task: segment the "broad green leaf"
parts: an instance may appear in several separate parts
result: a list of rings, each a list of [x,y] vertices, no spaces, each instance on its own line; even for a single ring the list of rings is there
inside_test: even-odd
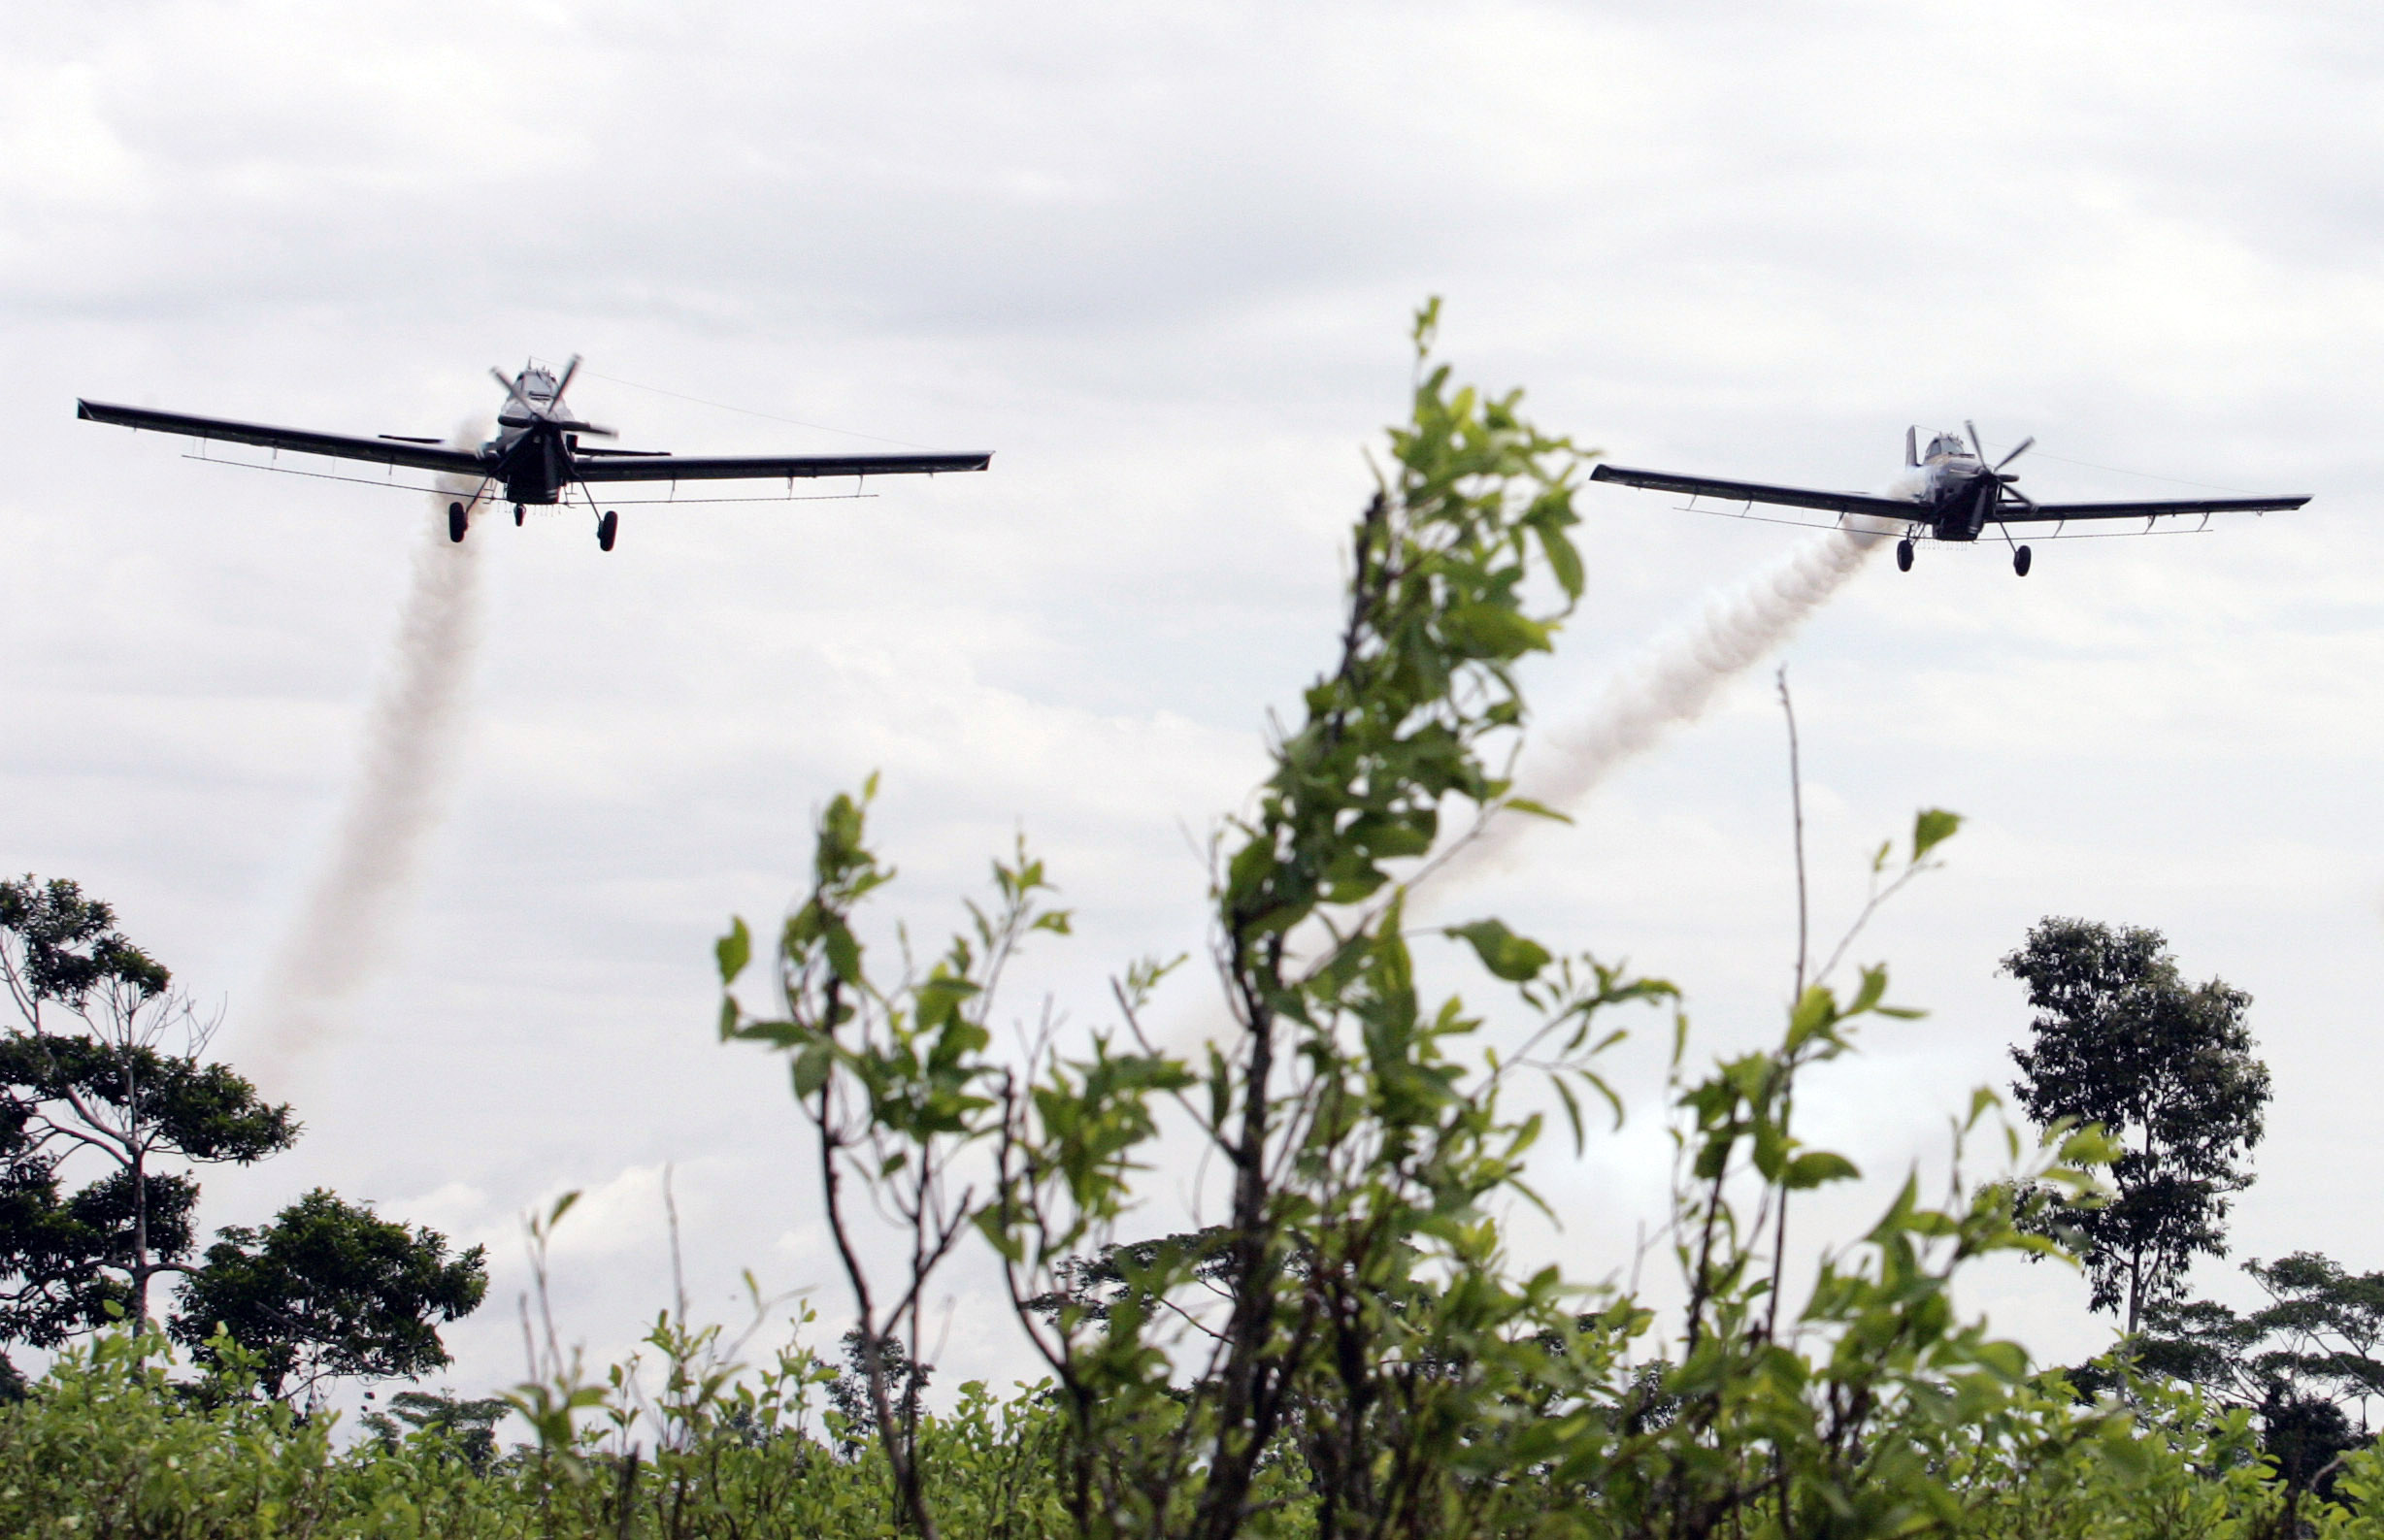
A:
[[[720,977],[724,985],[734,982],[747,965],[751,955],[751,936],[745,922],[740,917],[733,919],[732,930],[715,943],[715,951]]]
[[[1924,809],[1916,815],[1913,834],[1913,861],[1918,862],[1938,844],[1955,834],[1963,820],[1960,815],[1941,809]]]
[[[1831,1182],[1859,1178],[1860,1170],[1843,1156],[1828,1151],[1809,1151],[1793,1158],[1786,1166],[1781,1185],[1792,1190],[1806,1190]]]
[[[1838,1005],[1833,992],[1825,986],[1816,984],[1807,987],[1794,1008],[1787,1037],[1787,1047],[1793,1051],[1838,1020]]]
[[[1473,603],[1454,606],[1441,617],[1441,631],[1453,645],[1473,657],[1512,658],[1533,650],[1548,650],[1549,630],[1505,604]]]
[[[1579,599],[1584,587],[1585,575],[1578,552],[1571,540],[1545,521],[1538,527],[1543,552],[1560,586],[1570,599]]]
[[[794,1057],[791,1072],[794,1093],[798,1099],[807,1100],[817,1094],[825,1084],[832,1066],[831,1052],[823,1045],[815,1043],[805,1048]]]
[[[830,918],[824,926],[822,939],[833,970],[838,978],[848,986],[858,987],[862,982],[861,948],[842,919]]]
[[[1511,982],[1528,982],[1552,961],[1550,952],[1536,942],[1512,933],[1504,923],[1494,918],[1443,929],[1442,934],[1469,942],[1487,970],[1497,977]]]

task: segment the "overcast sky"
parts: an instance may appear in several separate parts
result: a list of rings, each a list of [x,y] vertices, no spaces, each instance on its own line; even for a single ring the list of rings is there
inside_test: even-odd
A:
[[[1866,851],[1931,803],[1968,815],[1948,863],[1866,938],[1928,1020],[1880,1032],[1800,1102],[1874,1178],[1831,1223],[1878,1204],[2026,1028],[2023,998],[1995,963],[2048,912],[2162,927],[2188,971],[2246,988],[2277,1098],[2235,1231],[2238,1257],[2321,1247],[2356,1268],[2384,1267],[2375,999],[2384,994],[2376,400],[2384,347],[2384,25],[2353,4],[1228,6],[109,3],[12,9],[0,26],[0,868],[78,878],[225,1018],[228,1059],[348,785],[426,512],[419,496],[188,463],[175,442],[73,421],[76,395],[352,432],[442,435],[498,404],[487,368],[585,354],[573,405],[636,446],[690,451],[994,449],[990,475],[877,484],[874,500],[631,510],[609,557],[579,513],[483,527],[492,591],[466,761],[396,966],[283,1086],[311,1127],[292,1154],[208,1184],[208,1223],[252,1222],[315,1184],[493,1250],[491,1304],[451,1333],[459,1390],[518,1375],[519,1214],[566,1187],[591,1193],[558,1248],[564,1331],[611,1355],[668,1298],[660,1173],[673,1164],[698,1308],[728,1317],[738,1269],[843,1311],[780,1066],[712,1041],[710,943],[731,913],[775,917],[802,877],[812,810],[877,769],[882,847],[904,873],[884,911],[934,937],[1019,828],[1051,859],[1080,934],[1044,949],[1011,1003],[1100,1019],[1103,976],[1133,956],[1201,948],[1204,835],[1263,770],[1260,730],[1328,654],[1343,529],[1370,486],[1363,452],[1404,407],[1408,312],[1439,293],[1457,368],[1626,464],[1863,489],[1893,474],[1908,422],[2037,438],[2025,483],[2037,497],[2191,495],[2181,483],[2317,495],[2310,508],[2189,538],[2042,542],[2024,581],[1998,546],[1873,563],[1792,643],[1821,914],[1851,911]],[[1776,1028],[1795,935],[1781,732],[1763,669],[1466,901],[1682,983],[1706,1049],[1748,1045]],[[1531,685],[1543,723],[1583,710],[1607,666],[1801,535],[1603,487],[1582,498],[1590,597]],[[1593,1278],[1621,1265],[1664,1191],[1659,1030],[1615,1059],[1631,1125],[1540,1173],[1568,1229],[1531,1240]],[[1981,1280],[1970,1301],[2054,1359],[2097,1345],[2075,1280],[2015,1266]],[[1020,1367],[978,1276],[954,1276],[949,1376]],[[1217,1020],[1211,982],[1187,970],[1161,1002],[1185,1041]]]

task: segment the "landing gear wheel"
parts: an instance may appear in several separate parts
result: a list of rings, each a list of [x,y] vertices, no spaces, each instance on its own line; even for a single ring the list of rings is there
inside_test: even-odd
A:
[[[513,515],[516,526],[521,527],[524,523],[526,515],[526,510],[523,505],[516,503],[513,508]]]
[[[2032,555],[2030,547],[2021,544],[2014,552],[2013,567],[2016,574],[2023,577],[2030,573],[2032,562]]]
[[[1896,549],[1896,560],[1900,572],[1909,572],[1913,564],[1914,556],[1913,542],[1907,538],[1899,541]]]
[[[613,510],[601,513],[597,528],[597,538],[601,550],[608,552],[613,550],[617,529],[617,513]]]
[[[465,507],[461,502],[452,502],[447,510],[449,540],[453,542],[461,542],[466,537],[468,522]]]

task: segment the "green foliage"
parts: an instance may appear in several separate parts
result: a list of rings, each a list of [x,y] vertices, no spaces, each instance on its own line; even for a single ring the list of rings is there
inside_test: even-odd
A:
[[[224,1332],[252,1355],[263,1393],[276,1398],[312,1398],[323,1381],[342,1377],[416,1378],[449,1362],[434,1323],[457,1320],[479,1306],[487,1287],[483,1247],[451,1256],[439,1233],[385,1220],[318,1188],[280,1211],[270,1227],[227,1227],[206,1253],[205,1265],[185,1279],[169,1331],[206,1366],[216,1361],[210,1341]]]
[[[1552,1104],[1581,1145],[1583,1098],[1615,1100],[1596,1067],[1613,1006],[1676,1002],[1672,987],[1551,948],[1490,917],[1436,928],[1487,975],[1480,1002],[1425,996],[1407,914],[1448,814],[1522,813],[1502,771],[1527,712],[1516,664],[1549,645],[1585,579],[1568,534],[1577,449],[1527,423],[1517,398],[1460,388],[1427,356],[1435,312],[1420,315],[1414,407],[1358,524],[1338,662],[1307,690],[1253,806],[1216,843],[1214,955],[1235,1032],[1189,1058],[1156,1047],[1140,1019],[1165,969],[1137,964],[1114,984],[1115,1021],[1065,1045],[1046,1032],[1022,1065],[988,1051],[996,963],[1031,930],[1067,928],[1038,906],[1043,868],[1024,856],[995,868],[997,900],[929,970],[875,983],[855,914],[891,876],[865,839],[867,795],[834,800],[819,818],[813,886],[777,941],[775,1014],[724,999],[722,1032],[785,1051],[796,1095],[818,1129],[827,1211],[860,1305],[856,1364],[908,1526],[939,1533],[914,1415],[888,1397],[928,1366],[881,1350],[968,1220],[1003,1261],[1020,1324],[1050,1368],[1060,1506],[1079,1536],[1300,1534],[1892,1534],[1957,1525],[1977,1502],[1952,1474],[1973,1429],[2002,1420],[2042,1456],[2103,1439],[2109,1420],[2031,1389],[2025,1355],[1953,1308],[1958,1270],[1997,1251],[2049,1252],[2040,1210],[2092,1188],[2083,1166],[2113,1153],[2100,1134],[2057,1132],[2034,1150],[2003,1130],[2018,1182],[1963,1187],[1931,1205],[1908,1180],[1858,1247],[1829,1256],[1799,1304],[1785,1302],[1784,1222],[1790,1196],[1858,1175],[1840,1155],[1805,1146],[1792,1130],[1798,1077],[1850,1050],[1862,1017],[1899,1016],[1874,967],[1842,997],[1823,970],[1791,1003],[1778,1046],[1694,1072],[1675,1059],[1680,1180],[1672,1230],[1688,1306],[1648,1361],[1656,1318],[1633,1298],[1511,1265],[1502,1213],[1538,1200],[1523,1173]],[[1198,1142],[1226,1184],[1219,1220],[1195,1235],[1122,1241],[1142,1171],[1185,1157],[1169,1139]],[[889,1311],[857,1262],[846,1182],[909,1229],[912,1265]],[[1865,915],[1934,861],[1960,819],[1937,808],[1919,813],[1901,870],[1882,849]],[[992,1196],[973,1205],[941,1178],[978,1146],[995,1164]],[[724,985],[735,986],[756,952],[741,921],[716,949]],[[1987,1127],[1996,1098],[1980,1094],[1957,1136]]]
[[[2092,1196],[2125,1121],[2058,1119],[2032,1144],[1982,1089],[1953,1127],[1953,1178],[1934,1199],[1905,1175],[1865,1232],[1792,1281],[1785,1233],[1797,1195],[1860,1179],[1853,1163],[1799,1134],[1799,1087],[1855,1049],[1867,1020],[1900,1018],[1883,966],[1838,969],[1871,912],[1939,859],[1960,819],[1924,809],[1902,858],[1881,846],[1865,907],[1832,957],[1798,980],[1768,1049],[1694,1064],[1676,989],[1519,934],[1495,917],[1411,925],[1437,852],[1489,817],[1548,811],[1513,798],[1504,771],[1528,714],[1517,665],[1549,646],[1587,579],[1569,534],[1579,451],[1431,361],[1435,306],[1418,315],[1416,391],[1359,521],[1337,658],[1272,739],[1268,779],[1213,845],[1210,947],[1231,1028],[1189,1055],[1157,1044],[1142,1019],[1176,964],[1136,961],[1112,984],[1113,1012],[1078,1033],[1046,1027],[1016,1057],[994,1050],[1002,976],[1027,939],[1070,933],[1044,866],[1019,844],[949,943],[924,963],[865,912],[893,876],[867,837],[874,782],[820,810],[809,890],[773,937],[736,921],[717,945],[721,1036],[783,1055],[854,1310],[842,1372],[794,1340],[753,1367],[718,1329],[665,1311],[638,1358],[589,1376],[546,1314],[546,1244],[576,1194],[534,1219],[530,1379],[504,1398],[529,1442],[493,1460],[471,1453],[489,1404],[407,1399],[343,1453],[320,1419],[244,1393],[285,1370],[265,1346],[216,1334],[195,1350],[212,1372],[193,1393],[170,1382],[158,1334],[103,1333],[0,1412],[0,1531],[204,1535],[710,1536],[1461,1540],[1865,1540],[1905,1537],[2250,1540],[2300,1533],[2384,1540],[2384,1462],[2356,1452],[2339,1468],[2355,1511],[2268,1479],[2251,1411],[2119,1367],[2121,1394],[2089,1403],[1956,1304],[1964,1269],[2000,1253],[2059,1256],[2053,1214]],[[1674,1309],[1514,1261],[1508,1217],[1540,1203],[1525,1164],[1558,1113],[1577,1153],[1595,1133],[1584,1104],[1620,1105],[1599,1069],[1624,1005],[1670,1014],[1674,1189],[1664,1239],[1681,1281]],[[920,1304],[955,1247],[987,1244],[1048,1379],[1005,1396],[973,1383],[941,1414],[921,1394]],[[1146,1172],[1212,1169],[1211,1224],[1147,1240]],[[2365,1285],[2295,1263],[2286,1285],[2352,1311]],[[886,1270],[858,1226],[888,1220],[904,1261]],[[1969,1177],[1970,1145],[1992,1138],[2000,1180]]]
[[[160,966],[116,932],[113,911],[67,882],[28,879],[0,884],[0,967],[19,1020],[0,1035],[0,1340],[51,1348],[116,1319],[149,1323],[149,1283],[163,1271],[182,1274],[182,1311],[171,1327],[209,1372],[202,1393],[223,1394],[235,1379],[273,1397],[309,1395],[328,1376],[414,1376],[447,1361],[432,1321],[453,1319],[478,1304],[486,1283],[479,1250],[448,1260],[438,1236],[382,1221],[319,1190],[283,1211],[270,1228],[226,1229],[196,1265],[197,1166],[250,1163],[287,1149],[302,1131],[289,1107],[266,1102],[244,1076],[204,1057],[215,1024],[199,1018]]]
[[[502,1396],[463,1399],[447,1393],[402,1391],[389,1397],[384,1410],[365,1413],[358,1421],[374,1434],[384,1453],[401,1449],[407,1430],[445,1442],[477,1473],[485,1474],[497,1456],[495,1426],[512,1412],[511,1403]]]
[[[2109,1169],[2115,1194],[2103,1204],[2061,1217],[2078,1234],[2096,1309],[2121,1310],[2128,1333],[2138,1329],[2146,1307],[2177,1300],[2195,1256],[2224,1256],[2228,1196],[2251,1184],[2247,1154],[2261,1139],[2270,1083],[2243,1019],[2251,998],[2219,979],[2189,986],[2157,931],[2048,917],[2003,962],[2002,969],[2027,982],[2034,1017],[2031,1045],[2012,1050],[2022,1074],[2012,1089],[2039,1126],[2100,1125],[2120,1146]]]
[[[59,878],[44,883],[31,874],[0,883],[0,972],[21,1016],[38,1029],[45,1004],[62,1004],[71,1011],[84,1010],[95,994],[116,989],[144,999],[164,993],[171,980],[167,970],[116,931],[113,908],[103,901],[85,898],[77,884]]]
[[[2371,1442],[2367,1403],[2384,1391],[2384,1272],[2353,1274],[2323,1255],[2302,1251],[2271,1263],[2250,1261],[2243,1268],[2268,1295],[2268,1305],[2243,1314],[2216,1301],[2163,1302],[2148,1309],[2143,1332],[2128,1344],[2135,1370],[2192,1383],[2223,1404],[2249,1412],[2261,1426],[2264,1447],[2287,1484],[2332,1491],[2337,1457]]]
[[[263,1102],[246,1078],[201,1058],[214,1028],[170,982],[168,971],[115,931],[113,910],[68,882],[26,879],[0,885],[0,967],[18,1020],[0,1035],[0,1339],[50,1347],[122,1309],[146,1319],[150,1278],[182,1265],[193,1245],[197,1185],[189,1166],[249,1163],[287,1148],[300,1130],[288,1108]],[[68,1184],[94,1163],[103,1170],[72,1192]],[[179,1034],[175,1052],[159,1045]]]
[[[343,1448],[337,1422],[237,1392],[196,1398],[183,1388],[163,1335],[110,1331],[69,1349],[23,1401],[0,1408],[0,1533],[275,1540],[313,1535],[373,1540],[881,1540],[895,1529],[882,1457],[839,1459],[814,1434],[811,1400],[826,1371],[808,1351],[792,1345],[742,1376],[712,1353],[714,1334],[664,1318],[648,1340],[661,1360],[661,1387],[650,1397],[639,1390],[640,1363],[618,1365],[609,1377],[608,1414],[579,1434],[572,1467],[524,1450],[476,1458],[492,1404],[407,1394],[392,1399],[392,1415],[367,1420],[371,1436]],[[1061,1533],[1052,1497],[1049,1413],[1031,1393],[1002,1399],[972,1383],[946,1417],[922,1417],[921,1438],[932,1499],[973,1537],[1037,1540]],[[219,1338],[213,1348],[237,1378],[240,1350]]]

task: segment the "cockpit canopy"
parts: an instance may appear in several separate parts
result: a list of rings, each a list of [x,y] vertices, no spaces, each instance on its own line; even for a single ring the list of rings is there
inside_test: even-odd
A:
[[[1931,440],[1924,458],[1931,460],[1947,457],[1970,457],[1971,452],[1966,442],[1961,437],[1948,433],[1941,433]]]
[[[517,386],[524,397],[535,403],[545,404],[553,402],[557,392],[557,377],[546,369],[528,369],[518,377]]]

